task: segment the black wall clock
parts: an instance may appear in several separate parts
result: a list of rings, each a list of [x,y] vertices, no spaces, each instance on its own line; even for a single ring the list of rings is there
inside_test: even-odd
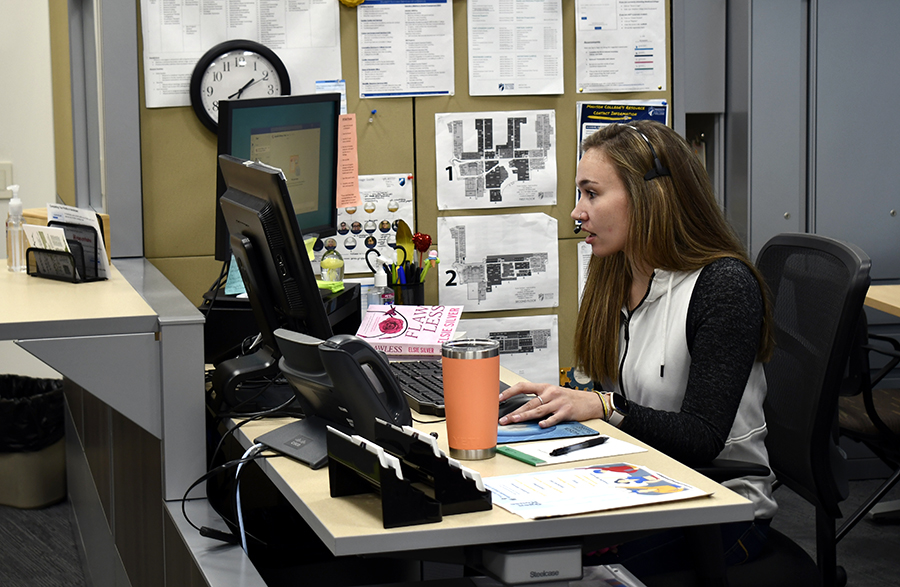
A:
[[[234,40],[221,43],[208,50],[198,61],[192,73],[190,84],[190,98],[193,109],[202,123],[214,133],[218,131],[218,104],[220,100],[229,99],[256,98],[290,94],[290,80],[286,67],[274,51],[259,43],[248,40]]]

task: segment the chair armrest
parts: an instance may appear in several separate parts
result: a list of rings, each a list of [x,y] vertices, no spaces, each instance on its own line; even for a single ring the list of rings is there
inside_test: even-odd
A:
[[[900,341],[892,337],[868,332],[868,338],[871,340],[875,340],[883,342],[890,344],[895,352],[900,352]],[[884,354],[889,354],[893,356],[898,356],[894,353],[888,352]]]
[[[868,335],[868,339],[890,344],[892,349],[866,344],[861,346],[867,353],[874,353],[890,358],[886,364],[876,373],[870,377],[870,388],[874,388],[877,384],[900,364],[900,342],[892,337],[870,333]]]
[[[755,476],[764,477],[770,475],[770,469],[766,466],[754,463],[723,459],[716,459],[707,465],[693,467],[694,470],[717,482],[727,481],[736,478],[748,476]]]

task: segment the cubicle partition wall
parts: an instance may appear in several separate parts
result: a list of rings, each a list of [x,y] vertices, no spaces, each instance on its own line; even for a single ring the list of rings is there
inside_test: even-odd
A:
[[[559,307],[515,311],[469,314],[469,318],[555,313],[559,318],[559,341],[571,341],[577,308],[577,266],[576,243],[583,239],[573,234],[569,214],[574,204],[574,176],[577,162],[576,103],[580,101],[664,99],[671,103],[672,71],[669,65],[666,88],[652,92],[594,94],[579,93],[575,83],[575,2],[562,1],[565,93],[557,95],[529,96],[469,96],[467,44],[467,2],[453,0],[455,95],[408,98],[359,99],[357,9],[341,5],[340,16],[343,75],[346,81],[348,112],[356,114],[360,174],[412,174],[415,203],[415,229],[437,238],[437,218],[442,215],[464,215],[490,213],[517,214],[542,212],[558,220]],[[143,178],[146,257],[192,300],[200,302],[201,296],[217,277],[221,265],[213,259],[216,137],[197,120],[191,108],[141,109],[142,173]],[[435,113],[554,109],[557,128],[558,204],[550,206],[439,212],[436,199]],[[438,303],[437,275],[427,281],[425,303]],[[561,342],[559,365],[570,365],[573,361],[569,342]],[[667,18],[672,10],[666,1]]]

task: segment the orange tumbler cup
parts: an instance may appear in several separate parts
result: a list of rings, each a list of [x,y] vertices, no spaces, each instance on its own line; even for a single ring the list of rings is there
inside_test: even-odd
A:
[[[479,460],[492,458],[496,451],[499,410],[499,343],[493,340],[481,339],[462,339],[442,344],[442,365],[445,413],[450,457],[465,460]]]

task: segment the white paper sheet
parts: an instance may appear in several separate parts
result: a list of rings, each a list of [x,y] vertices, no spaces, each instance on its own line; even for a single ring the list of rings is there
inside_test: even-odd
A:
[[[339,4],[333,0],[292,0],[288,2],[213,2],[173,3],[156,0],[141,0],[141,17],[144,61],[145,99],[148,108],[190,105],[189,88],[190,77],[196,63],[205,52],[217,44],[230,40],[243,39],[259,42],[273,50],[283,61],[290,75],[292,94],[311,94],[316,92],[315,81],[341,79]]]
[[[70,252],[65,233],[62,228],[27,224],[22,225],[24,234],[29,247],[46,250]],[[39,274],[69,278],[78,276],[77,270],[74,276],[68,272],[69,265],[63,263],[61,258],[55,255],[35,254],[34,258]]]
[[[592,247],[583,241],[578,243],[577,248],[578,262],[578,301],[579,309],[583,294],[588,272],[589,264],[592,254]]]
[[[559,366],[558,317],[554,315],[474,319],[465,319],[460,321],[459,329],[465,331],[467,338],[479,338],[497,340],[500,344],[500,365],[530,381],[541,383],[559,384]]]
[[[340,114],[343,115],[347,114],[347,107],[346,84],[346,80],[320,80],[315,82],[315,94],[334,93],[341,93],[341,99]]]
[[[338,235],[324,239],[324,248],[316,252],[316,262],[328,248],[335,248],[342,256],[345,263],[345,273],[372,273],[365,261],[366,252],[373,248],[386,258],[395,260],[395,251],[391,245],[395,243],[397,221],[403,219],[414,231],[414,218],[412,176],[408,174],[359,175],[359,188],[363,206],[351,208],[338,209],[337,222]],[[375,265],[373,253],[370,260]]]
[[[578,91],[588,93],[650,91],[666,91],[667,50],[665,30],[666,26],[665,0],[644,0],[637,2],[630,0],[576,0],[576,82]]]
[[[626,463],[617,463],[562,470],[542,471],[532,473],[485,478],[485,485],[491,490],[494,504],[527,519],[535,519],[654,504],[706,496],[707,492],[672,479],[654,471]]]
[[[453,95],[455,90],[454,69],[453,8],[451,0],[367,0],[355,8],[357,12],[360,98],[383,98],[409,96]]]
[[[556,218],[540,213],[445,217],[438,218],[439,284],[439,303],[446,305],[462,305],[468,311],[516,310],[526,308],[556,307],[558,303],[559,279],[559,268]]]
[[[53,227],[29,224],[23,224],[22,226],[25,237],[30,247],[48,250],[69,252],[69,248],[66,240],[65,231],[59,227]]]
[[[551,110],[529,111],[436,113],[435,128],[437,183],[437,201],[439,210],[513,207],[556,204],[557,193],[556,130],[555,111]]]
[[[563,58],[562,0],[467,0],[467,11],[469,91],[471,96],[559,94],[564,93]]]

